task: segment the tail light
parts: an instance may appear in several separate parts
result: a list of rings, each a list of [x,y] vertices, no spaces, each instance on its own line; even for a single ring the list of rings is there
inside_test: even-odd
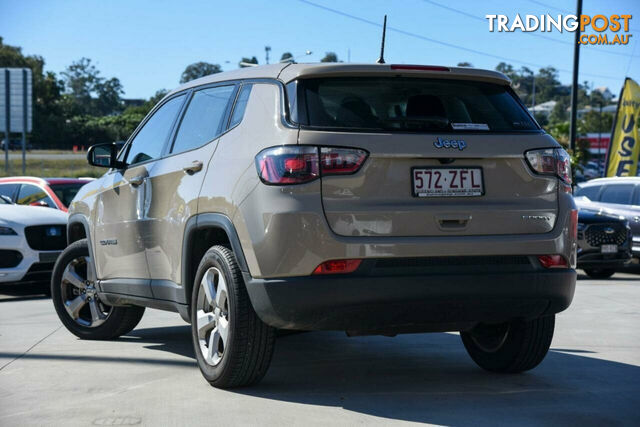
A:
[[[361,259],[343,259],[341,260],[335,260],[327,261],[319,265],[313,272],[314,275],[325,274],[340,274],[351,273],[355,271],[360,265],[362,261]]]
[[[442,66],[419,65],[392,64],[390,67],[391,70],[404,70],[427,71],[442,71],[449,72],[450,68]]]
[[[278,185],[298,184],[312,181],[319,177],[318,152],[317,147],[307,146],[284,146],[266,149],[258,154],[255,161],[259,176],[264,183]]]
[[[561,255],[542,255],[537,257],[541,265],[545,268],[551,269],[552,268],[568,268],[568,264],[565,258]]]
[[[368,154],[366,151],[358,149],[342,148],[323,147],[320,149],[321,157],[321,169],[322,175],[352,174],[358,171],[366,159]]]
[[[570,185],[572,181],[571,174],[570,157],[564,149],[558,148],[556,149],[542,149],[527,151],[525,154],[527,161],[531,169],[536,173],[546,175],[555,175],[568,185]]]
[[[264,149],[255,158],[258,175],[264,183],[272,185],[285,185],[306,183],[314,180],[323,175],[337,175],[352,174],[358,171],[366,159],[368,154],[365,150],[348,148],[321,147],[311,146],[284,146]]]

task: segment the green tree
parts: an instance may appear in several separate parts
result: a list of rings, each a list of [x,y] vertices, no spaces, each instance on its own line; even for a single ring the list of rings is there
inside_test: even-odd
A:
[[[252,66],[247,64],[258,64],[258,61],[256,57],[254,56],[250,58],[246,57],[244,57],[240,60],[239,65],[240,69],[241,68],[249,67]]]
[[[280,62],[293,62],[294,60],[292,53],[288,52],[284,52],[286,53],[283,53],[280,59]]]
[[[41,56],[34,55],[26,56],[22,54],[21,48],[4,44],[0,36],[0,67],[30,68],[32,72],[33,86],[33,105],[34,111],[33,130],[30,136],[31,142],[37,147],[44,147],[61,139],[63,134],[64,122],[62,118],[62,109],[61,102],[64,85],[52,72],[43,73],[45,62]]]
[[[336,53],[334,52],[326,52],[324,57],[319,61],[321,62],[340,62]]]
[[[222,72],[222,67],[218,64],[213,64],[205,62],[199,62],[188,65],[184,71],[181,76],[180,83],[182,84],[195,79],[203,77],[209,75]]]
[[[550,124],[555,124],[564,122],[568,120],[569,116],[567,111],[569,106],[570,102],[569,96],[561,96],[556,98],[556,104],[550,114],[549,119]]]
[[[98,115],[113,114],[121,111],[122,105],[121,96],[124,92],[119,79],[115,78],[106,79],[100,76],[100,72],[89,58],[83,58],[74,62],[61,73],[65,82],[67,94],[71,97],[72,103],[72,112],[80,114],[89,114]]]

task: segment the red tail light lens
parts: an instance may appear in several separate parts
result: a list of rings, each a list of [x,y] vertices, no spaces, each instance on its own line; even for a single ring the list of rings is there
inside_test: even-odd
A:
[[[532,150],[525,153],[528,164],[533,171],[539,174],[554,175],[561,179],[565,183],[570,185],[572,181],[571,174],[570,157],[566,151],[560,148],[561,149],[546,149]]]
[[[360,265],[362,261],[361,259],[344,259],[342,260],[335,260],[327,261],[319,265],[313,272],[314,275],[325,274],[340,274],[351,273],[355,271]]]
[[[568,264],[565,258],[561,255],[542,255],[537,257],[541,265],[545,268],[568,268]]]
[[[365,150],[348,148],[321,147],[309,146],[283,146],[265,149],[256,156],[255,162],[259,177],[264,183],[272,185],[285,185],[306,183],[314,180],[321,175],[337,175],[352,174],[358,171],[367,158],[368,154]]]
[[[298,184],[312,181],[319,177],[318,152],[317,147],[309,146],[284,146],[269,148],[264,150],[257,155],[255,160],[258,174],[262,181],[267,184],[278,185],[283,185]]]
[[[321,155],[321,167],[322,175],[352,174],[358,171],[366,159],[368,154],[366,151],[358,149],[323,147],[320,149]]]

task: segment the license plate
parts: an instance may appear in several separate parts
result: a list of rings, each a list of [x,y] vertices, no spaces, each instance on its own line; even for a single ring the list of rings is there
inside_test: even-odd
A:
[[[605,244],[601,246],[601,253],[617,253],[618,251],[618,246],[614,244]]]
[[[484,195],[482,168],[423,168],[417,167],[412,169],[413,195],[416,197],[457,197],[480,196]]]

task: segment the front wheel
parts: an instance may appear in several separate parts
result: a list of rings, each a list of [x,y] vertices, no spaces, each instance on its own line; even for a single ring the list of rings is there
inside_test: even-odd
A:
[[[613,269],[599,268],[596,268],[592,269],[586,269],[584,270],[586,274],[590,277],[594,279],[607,279],[611,277],[615,272],[615,270]]]
[[[534,368],[543,360],[547,353],[553,337],[555,320],[555,314],[527,321],[519,320],[497,324],[481,324],[469,331],[460,333],[464,345],[471,358],[482,368],[492,372],[509,373],[516,373],[526,371]]]
[[[82,339],[102,340],[115,338],[132,331],[142,318],[144,311],[144,307],[115,307],[108,305],[101,301],[97,293],[95,280],[91,273],[93,268],[86,239],[82,239],[73,243],[66,248],[58,258],[53,271],[51,285],[51,297],[58,316],[66,328],[72,333]]]

